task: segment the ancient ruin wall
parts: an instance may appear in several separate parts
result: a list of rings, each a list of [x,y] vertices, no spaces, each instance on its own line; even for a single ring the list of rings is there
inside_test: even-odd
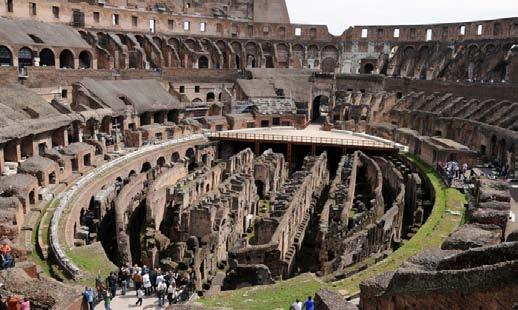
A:
[[[264,264],[268,266],[272,274],[279,276],[289,276],[295,255],[302,242],[309,217],[309,213],[315,202],[314,197],[319,195],[323,185],[327,183],[329,177],[327,169],[327,156],[324,152],[320,157],[307,157],[301,170],[295,173],[290,179],[273,198],[272,217],[256,222],[256,234],[263,233],[269,237],[260,239],[268,242],[264,244],[251,245],[241,249],[236,249],[231,251],[239,263],[247,265],[256,264]],[[261,225],[267,225],[269,229],[262,229]]]

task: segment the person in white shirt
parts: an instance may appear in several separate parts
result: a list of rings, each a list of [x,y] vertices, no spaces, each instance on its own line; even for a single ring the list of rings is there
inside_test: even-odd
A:
[[[302,306],[303,306],[302,302],[298,299],[296,299],[296,301],[290,306],[290,310],[302,310]]]
[[[144,273],[142,277],[143,284],[146,297],[151,295],[151,287],[152,287],[149,275],[148,273]]]

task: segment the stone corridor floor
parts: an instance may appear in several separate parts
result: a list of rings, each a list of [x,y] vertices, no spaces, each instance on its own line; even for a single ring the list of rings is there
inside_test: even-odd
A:
[[[144,297],[142,306],[136,306],[135,304],[137,300],[136,293],[134,290],[130,290],[127,295],[120,295],[120,291],[117,292],[118,295],[112,300],[112,310],[140,309],[152,310],[159,309],[166,309],[168,304],[166,299],[166,304],[163,308],[158,305],[158,299],[156,296]],[[104,302],[100,302],[95,308],[95,310],[105,310]]]

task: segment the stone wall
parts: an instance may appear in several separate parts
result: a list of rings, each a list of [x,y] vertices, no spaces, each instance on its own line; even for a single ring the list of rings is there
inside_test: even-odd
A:
[[[257,264],[266,264],[273,275],[287,277],[291,274],[294,259],[301,246],[309,220],[311,210],[314,206],[323,186],[328,183],[327,156],[324,152],[320,157],[307,157],[301,170],[294,173],[291,177],[272,198],[272,204],[269,217],[256,221],[255,230],[259,243],[239,249],[233,249],[230,254],[237,259],[237,263],[246,265]]]

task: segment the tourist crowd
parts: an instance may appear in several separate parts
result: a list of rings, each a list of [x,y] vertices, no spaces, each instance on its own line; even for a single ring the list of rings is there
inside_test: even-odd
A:
[[[450,161],[443,164],[442,162],[437,163],[437,170],[441,172],[446,176],[447,183],[450,188],[453,184],[454,180],[458,180],[462,182],[466,182],[472,178],[473,174],[473,170],[465,163],[461,165],[461,164],[456,161]]]
[[[100,275],[96,278],[95,289],[86,287],[83,295],[91,310],[93,310],[96,302],[103,302],[106,310],[112,310],[111,304],[112,300],[116,295],[120,288],[120,295],[127,295],[131,289],[135,292],[136,299],[135,306],[142,306],[144,296],[155,296],[158,300],[159,306],[164,306],[166,302],[170,305],[187,301],[194,290],[194,273],[190,273],[174,271],[163,272],[160,268],[150,268],[145,265],[141,267],[137,265],[131,266],[127,265],[120,268],[118,272],[113,272],[104,280]]]
[[[22,299],[20,296],[16,295],[10,295],[4,302],[4,300],[0,295],[0,310],[30,310],[31,306],[30,300],[26,297]]]

